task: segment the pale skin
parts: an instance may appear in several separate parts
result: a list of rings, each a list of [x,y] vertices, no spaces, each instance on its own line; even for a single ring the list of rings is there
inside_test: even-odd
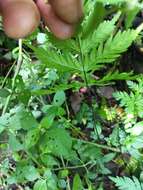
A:
[[[82,0],[51,0],[48,2],[44,0],[34,0],[36,5],[37,6],[34,5],[37,10],[38,13],[41,17],[45,24],[56,37],[62,39],[66,39],[71,37],[74,33],[76,24],[81,20],[82,16]],[[21,4],[21,0],[4,0],[0,0],[0,9],[3,17],[4,13],[5,13],[8,6],[5,6],[5,4],[10,2],[11,4],[16,1]],[[14,21],[13,25],[13,20],[9,18],[7,18],[5,22],[7,23],[6,27],[12,28],[16,28],[18,27]],[[28,1],[28,0],[23,0],[23,4],[22,8]],[[23,19],[21,15],[20,14],[18,22],[20,22],[20,19]],[[27,36],[27,32],[25,36],[24,35],[22,36],[18,35],[18,38]],[[14,38],[11,34],[12,33],[8,33],[8,36]],[[12,10],[11,14],[13,15],[14,13],[13,9],[10,10]],[[9,14],[9,10],[7,10],[7,15]],[[58,8],[55,6],[58,5]],[[30,1],[32,1],[33,0],[29,0]],[[12,7],[11,5],[10,8]],[[19,9],[21,8],[16,8]]]

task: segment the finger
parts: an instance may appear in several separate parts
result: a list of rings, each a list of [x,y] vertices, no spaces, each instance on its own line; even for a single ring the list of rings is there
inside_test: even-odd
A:
[[[49,28],[50,30],[57,38],[64,39],[70,38],[73,35],[74,31],[74,26],[66,23],[63,21],[57,16],[56,16],[52,7],[50,4],[45,4],[43,0],[37,0],[36,3],[40,11],[41,15],[44,19],[45,23]]]
[[[1,17],[2,7],[2,3],[1,2],[3,1],[0,1],[0,15]]]
[[[32,33],[36,28],[39,24],[40,20],[40,14],[38,9],[33,0],[5,0],[5,2],[1,3],[1,7],[3,20],[3,24],[4,30],[7,35],[8,36],[15,39],[23,38],[28,35]]]
[[[56,14],[64,21],[71,24],[79,22],[79,21],[82,17],[83,15],[83,11],[82,0],[49,0],[49,1],[53,8]]]

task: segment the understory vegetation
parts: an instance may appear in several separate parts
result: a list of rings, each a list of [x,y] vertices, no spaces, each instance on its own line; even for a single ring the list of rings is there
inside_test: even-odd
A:
[[[143,74],[142,76],[143,68],[143,5],[142,1],[132,0],[84,0],[84,12],[85,16],[83,20],[77,28],[77,32],[73,38],[66,40],[58,40],[46,29],[41,25],[32,35],[25,39],[16,41],[8,38],[4,35],[2,26],[0,32],[0,110],[1,114],[0,119],[0,190],[111,190],[143,190]]]

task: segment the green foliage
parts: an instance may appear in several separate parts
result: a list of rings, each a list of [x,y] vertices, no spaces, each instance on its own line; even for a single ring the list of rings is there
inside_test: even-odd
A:
[[[71,149],[72,145],[72,140],[68,133],[63,129],[61,128],[50,128],[45,135],[41,137],[40,144],[40,148],[43,153],[52,153],[53,155],[61,157],[61,156],[67,158],[71,156],[69,155],[72,155]]]
[[[106,0],[108,1],[104,0],[98,0],[98,2],[106,3],[113,4],[117,4],[126,2],[126,0],[116,0],[118,1],[114,0]]]
[[[74,177],[73,186],[72,190],[82,190],[83,188],[81,180],[79,175],[77,173]]]
[[[143,116],[142,108],[143,106],[143,81],[142,77],[141,77],[137,79],[137,82],[129,81],[127,83],[128,86],[131,91],[129,95],[127,92],[119,92],[119,91],[115,93],[114,94],[114,98],[115,96],[116,100],[120,101],[120,105],[121,107],[125,107],[125,110],[127,114],[133,114],[134,117],[138,117],[138,115],[141,119]]]
[[[83,53],[89,53],[94,47],[94,49],[98,47],[98,45],[105,42],[114,30],[115,28],[115,24],[118,19],[120,15],[120,13],[118,14],[110,21],[103,21],[103,22],[99,24],[98,28],[95,30],[94,28],[94,32],[90,34],[87,35],[89,36],[81,41],[81,45]]]
[[[105,21],[101,23],[95,31],[86,38],[82,38],[82,33],[78,35],[74,43],[72,40],[67,41],[59,43],[54,43],[57,48],[62,48],[58,50],[53,48],[54,49],[49,48],[45,50],[44,48],[40,47],[32,47],[31,45],[27,45],[32,48],[37,58],[41,60],[43,64],[47,67],[56,69],[61,72],[67,72],[67,71],[72,73],[76,72],[83,76],[83,72],[87,72],[91,71],[92,72],[100,69],[106,66],[105,63],[112,63],[120,57],[123,52],[127,51],[128,48],[136,38],[139,32],[135,30],[119,31],[114,35],[115,24],[119,17],[120,13],[119,13],[110,21]],[[50,38],[51,42],[53,42],[53,38]],[[71,51],[71,47],[73,51]]]
[[[96,58],[96,63],[109,63],[114,61],[119,57],[121,53],[125,52],[127,49],[135,39],[136,37],[136,32],[131,30],[126,30],[128,31],[120,32],[120,31],[114,36],[116,37],[111,36],[106,42],[103,48],[103,44],[100,45],[97,51]]]
[[[111,180],[115,183],[119,190],[142,190],[143,186],[143,184],[139,182],[139,181],[136,177],[132,176],[134,177],[132,179],[128,177],[115,177],[117,178],[110,177]]]
[[[135,41],[142,28],[142,25],[136,29],[129,28],[135,16],[140,9],[141,3],[138,2],[136,9],[129,10],[127,6],[129,2],[125,0],[111,0],[107,1],[99,0],[95,1],[89,0],[84,0],[85,18],[77,30],[77,32],[73,38],[65,40],[60,40],[56,38],[48,31],[43,31],[42,27],[25,40],[19,40],[18,48],[16,42],[12,43],[5,37],[0,39],[0,46],[2,46],[2,52],[0,52],[10,63],[14,62],[8,72],[0,77],[0,139],[0,188],[12,189],[14,185],[16,189],[35,190],[62,190],[66,189],[79,190],[101,190],[106,189],[106,177],[116,173],[121,170],[129,175],[129,171],[136,164],[134,171],[136,171],[135,176],[139,176],[140,170],[142,169],[143,127],[143,113],[142,109],[143,105],[143,77],[137,77],[133,71],[126,72],[120,68],[121,57],[129,48]],[[142,189],[142,183],[139,182],[136,177],[130,178],[126,177],[118,178],[111,178],[119,189]],[[129,92],[125,91],[121,92],[116,89],[116,81],[127,80]],[[116,101],[112,99],[110,90],[112,91],[117,90],[114,94]],[[110,98],[105,94],[110,93]],[[130,163],[128,167],[126,166],[128,162]],[[104,92],[99,93],[100,90]]]
[[[125,135],[123,143],[124,145],[123,151],[127,151],[135,158],[139,160],[142,156],[142,154],[140,150],[143,146],[142,145],[143,121],[142,123],[143,113],[142,109],[143,105],[143,80],[141,75],[139,78],[138,78],[134,81],[127,81],[127,84],[129,88],[129,93],[128,93],[124,91],[123,92],[119,91],[114,93],[113,95],[116,100],[120,102],[120,106],[124,109],[124,118],[123,116],[122,121],[124,128],[124,129],[128,135]]]
[[[47,190],[47,187],[46,180],[40,180],[36,182],[34,186],[34,190]]]
[[[61,72],[74,71],[74,72],[79,71],[77,72],[81,71],[81,68],[79,64],[75,58],[74,60],[74,57],[67,52],[64,52],[64,56],[60,53],[56,52],[58,51],[54,51],[48,50],[50,51],[45,50],[42,48],[36,48],[32,47],[33,51],[34,49],[35,54],[37,57],[37,58],[41,60],[43,64],[49,68],[54,68],[61,71]]]

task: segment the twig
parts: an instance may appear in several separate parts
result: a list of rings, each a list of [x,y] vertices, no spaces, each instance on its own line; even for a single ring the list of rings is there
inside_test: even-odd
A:
[[[73,170],[72,169],[84,168],[92,163],[90,162],[92,161],[90,161],[86,163],[81,165],[71,166],[61,167],[53,169],[51,170],[56,171],[67,169],[71,170],[69,169]]]
[[[103,145],[96,143],[87,141],[80,139],[72,138],[73,140],[80,141],[83,143],[92,145],[97,147],[103,149],[109,150],[114,152],[121,153],[120,149],[116,148],[110,147],[107,145]]]
[[[91,95],[90,89],[88,83],[87,77],[85,69],[85,67],[83,59],[83,51],[82,53],[80,38],[78,38],[79,43],[80,53],[81,64],[83,68],[83,71],[85,83],[87,90],[88,88]],[[92,100],[90,105],[93,117],[94,127],[95,132],[96,132],[97,138],[99,141],[100,138],[97,127],[96,126],[96,121],[94,109],[92,104]]]
[[[22,39],[19,39],[19,50],[17,64],[16,68],[12,82],[12,89],[11,93],[7,98],[5,105],[2,112],[2,114],[3,116],[6,112],[11,98],[15,87],[16,78],[20,70],[22,63]]]
[[[0,88],[1,90],[3,88],[5,84],[7,79],[11,72],[16,62],[17,61],[15,61],[10,68],[5,77]]]
[[[67,190],[71,190],[70,184],[70,180],[68,176],[67,178]]]

